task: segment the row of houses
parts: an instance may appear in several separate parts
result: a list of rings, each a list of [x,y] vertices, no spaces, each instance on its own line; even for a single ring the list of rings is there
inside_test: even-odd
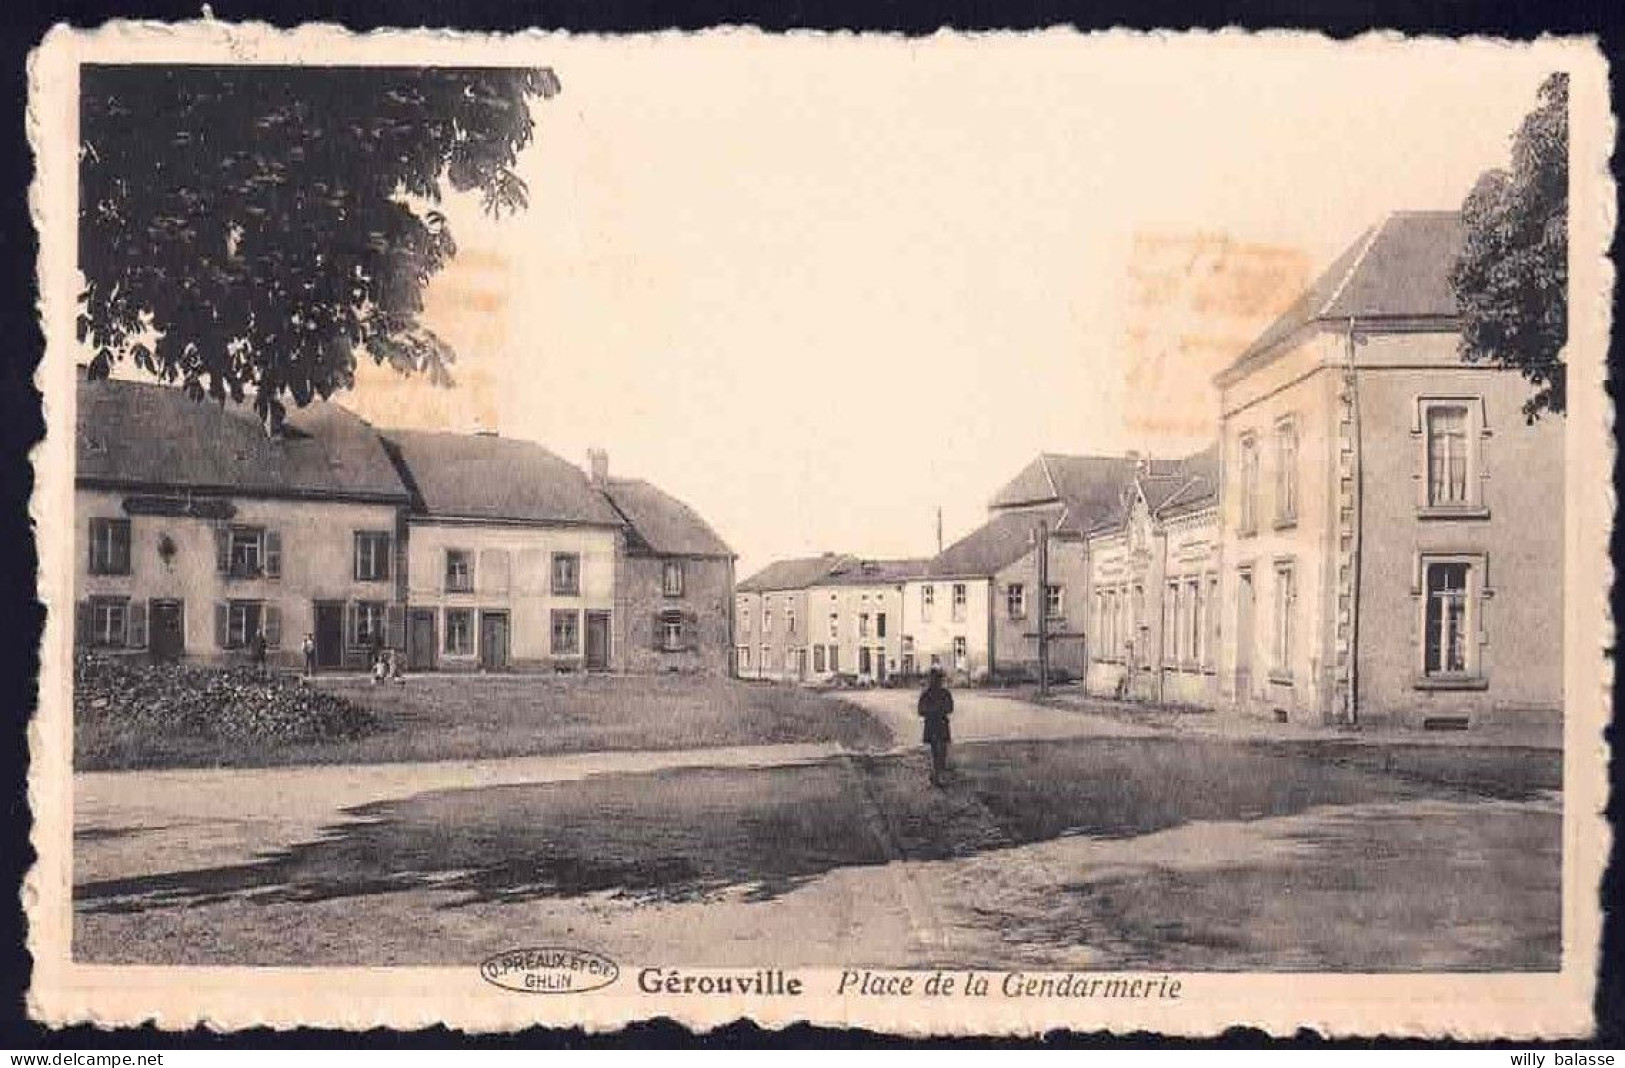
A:
[[[534,443],[491,435],[377,429],[337,404],[320,401],[293,413],[273,437],[246,406],[193,401],[178,389],[151,383],[85,380],[78,382],[76,501],[76,641],[82,646],[208,661],[239,657],[263,634],[272,663],[299,664],[309,634],[319,670],[360,669],[379,645],[401,651],[410,670],[728,671],[735,555],[689,506],[644,480],[610,477],[606,453],[593,451],[586,472]]]
[[[848,674],[872,682],[937,666],[966,681],[1034,675],[1040,618],[1049,637],[1051,670],[1077,678],[1095,695],[1326,723],[1385,720],[1451,726],[1501,720],[1549,721],[1561,716],[1564,428],[1560,419],[1524,420],[1527,385],[1516,371],[1460,360],[1458,314],[1448,278],[1464,234],[1453,212],[1398,212],[1371,228],[1214,380],[1219,440],[1183,457],[1040,455],[996,492],[986,523],[929,559],[889,563],[842,555],[781,562],[739,584],[735,657],[742,674],[809,681]],[[1040,590],[1037,561],[1040,535],[1047,543],[1048,574]]]

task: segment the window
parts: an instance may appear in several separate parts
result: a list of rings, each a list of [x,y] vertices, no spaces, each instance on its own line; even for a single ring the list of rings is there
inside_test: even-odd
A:
[[[1010,619],[1022,619],[1026,616],[1025,589],[1023,584],[1013,583],[1007,586],[1006,595],[1007,614]]]
[[[352,644],[358,647],[370,647],[375,640],[381,643],[386,637],[386,605],[382,602],[356,602],[352,616],[353,621]],[[234,607],[239,604],[243,602],[234,602]]]
[[[474,589],[473,574],[473,556],[468,550],[446,550],[445,579],[445,589],[449,592],[470,592]]]
[[[662,592],[665,597],[682,597],[684,593],[684,567],[682,561],[667,561],[663,563],[662,574]]]
[[[935,589],[934,585],[923,585],[920,589],[920,616],[922,621],[931,621],[933,613]]]
[[[828,646],[828,669],[830,673],[837,673],[840,671],[839,658],[839,646],[833,644]]]
[[[876,636],[884,639],[887,635],[887,615],[884,611],[876,614]]]
[[[858,659],[858,673],[862,675],[868,675],[872,673],[872,656],[870,648],[866,646],[859,646],[857,651]]]
[[[1430,405],[1426,411],[1426,430],[1428,505],[1436,507],[1465,506],[1469,504],[1468,451],[1468,408],[1464,405]]]
[[[90,604],[91,622],[90,643],[95,646],[122,646],[126,644],[128,620],[128,600],[123,598],[93,598]]]
[[[760,647],[758,664],[760,670],[771,670],[772,666],[769,647],[764,645]]]
[[[1049,584],[1045,590],[1045,605],[1046,619],[1061,619],[1065,616],[1064,603],[1064,591],[1062,586],[1057,584]]]
[[[773,625],[773,613],[771,603],[764,603],[762,617],[762,630],[764,634],[772,633]]]
[[[662,647],[665,651],[677,651],[684,648],[684,631],[682,613],[675,611],[667,611],[662,613],[660,619]]]
[[[1447,562],[1430,562],[1425,564],[1424,675],[1431,677],[1466,676],[1477,671],[1471,638],[1471,565],[1465,562]]]
[[[1289,562],[1278,562],[1275,567],[1275,623],[1272,674],[1279,678],[1290,679],[1292,672],[1292,657],[1294,632],[1293,619],[1296,595],[1294,566]]]
[[[571,609],[551,611],[551,653],[555,656],[574,656],[580,654],[580,613]]]
[[[1207,641],[1202,658],[1203,668],[1213,668],[1215,651],[1220,647],[1220,620],[1218,578],[1211,575],[1207,580],[1206,617],[1204,624]]]
[[[474,640],[473,613],[471,609],[446,609],[445,616],[444,652],[448,655],[466,656],[474,653]]]
[[[952,587],[952,620],[961,621],[965,620],[967,597],[967,586],[963,583],[955,583]]]
[[[1285,419],[1276,425],[1276,525],[1283,526],[1291,524],[1296,518],[1297,492],[1297,428],[1295,420]]]
[[[126,519],[90,519],[90,573],[101,575],[122,575],[131,573],[131,532],[130,521]]]
[[[1199,665],[1205,660],[1205,631],[1204,622],[1206,609],[1200,581],[1192,578],[1186,585],[1186,600],[1188,607],[1186,622],[1188,629],[1188,636],[1185,643],[1186,653],[1186,662],[1194,666]]]
[[[359,531],[354,534],[354,578],[358,581],[378,581],[388,579],[390,572],[389,562],[390,536],[387,532]]]
[[[557,595],[578,595],[580,591],[580,556],[576,553],[552,553],[552,592]]]
[[[1177,664],[1179,655],[1179,641],[1180,629],[1178,623],[1180,608],[1180,584],[1176,581],[1167,583],[1162,615],[1162,659],[1165,664]]]
[[[813,672],[822,674],[825,670],[825,646],[821,644],[817,644],[813,646]]]
[[[795,610],[793,605],[786,608],[786,626],[787,634],[794,636],[797,630],[797,619]]]
[[[869,622],[870,618],[868,613],[858,613],[857,622],[858,636],[865,639],[869,634]]]
[[[834,639],[839,639],[839,614],[835,612],[829,613],[829,638]]]
[[[1238,475],[1240,482],[1238,493],[1239,505],[1238,532],[1244,534],[1255,533],[1257,524],[1258,460],[1256,439],[1250,435],[1240,438],[1239,449]]]
[[[740,670],[749,669],[751,665],[751,655],[749,646],[738,646],[736,652],[738,663]]]
[[[259,576],[263,569],[264,530],[260,528],[234,527],[229,534],[228,573],[231,577],[242,578]]]
[[[953,659],[955,671],[963,671],[967,669],[968,663],[968,654],[967,641],[964,636],[954,636],[953,641]]]
[[[752,623],[752,614],[749,605],[742,605],[740,609],[740,628],[742,633],[750,631]]]

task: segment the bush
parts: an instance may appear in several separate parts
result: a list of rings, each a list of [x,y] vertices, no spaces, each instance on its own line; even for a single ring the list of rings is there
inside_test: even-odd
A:
[[[74,665],[74,709],[76,726],[80,731],[101,734],[147,734],[163,737],[185,736],[248,743],[289,743],[358,738],[377,729],[379,723],[371,712],[339,696],[283,675],[261,674],[248,667],[213,668],[79,652]]]

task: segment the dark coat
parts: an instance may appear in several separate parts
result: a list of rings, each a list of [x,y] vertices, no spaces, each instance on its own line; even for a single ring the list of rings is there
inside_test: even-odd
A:
[[[954,709],[952,694],[945,688],[938,687],[926,689],[921,695],[918,705],[918,712],[924,721],[923,739],[927,744],[937,741],[946,742],[952,740],[949,721]]]

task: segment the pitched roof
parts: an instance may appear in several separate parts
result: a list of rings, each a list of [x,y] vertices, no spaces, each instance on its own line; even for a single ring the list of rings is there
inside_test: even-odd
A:
[[[630,551],[668,555],[732,557],[732,550],[690,506],[645,480],[617,478],[607,481],[601,488],[602,493],[625,520],[628,528],[628,547]]]
[[[1043,453],[1030,463],[997,493],[989,506],[995,511],[1059,504],[1065,508],[1055,526],[1059,533],[1087,531],[1096,523],[1099,517],[1116,509],[1123,488],[1133,477],[1136,464],[1134,457],[1078,455]]]
[[[270,437],[250,405],[191,399],[181,389],[158,383],[111,379],[92,382],[81,378],[77,388],[76,478],[100,483],[291,496],[406,501],[408,491],[369,424],[337,404],[319,401],[289,414],[281,437]]]
[[[413,495],[413,511],[432,517],[622,526],[620,517],[578,468],[534,442],[490,436],[408,430],[386,430],[381,433]]]
[[[925,575],[930,561],[926,559],[908,559],[874,560],[848,556],[841,559],[837,566],[814,584],[821,585],[843,585],[850,586],[882,584],[900,582]]]
[[[1189,513],[1212,505],[1217,502],[1219,483],[1219,447],[1217,441],[1203,450],[1178,460],[1169,475],[1160,482],[1156,501],[1148,492],[1147,500],[1154,513],[1163,517]]]
[[[928,563],[925,577],[975,577],[990,576],[1020,559],[1033,549],[1032,535],[1038,520],[1047,520],[1054,526],[1061,516],[1063,508],[1056,506],[1052,508],[1002,512],[994,515],[989,521],[945,549]]]
[[[1464,226],[1456,211],[1407,211],[1391,213],[1341,254],[1314,283],[1231,364],[1215,378],[1222,385],[1269,358],[1279,347],[1306,327],[1358,319],[1454,319],[1459,312],[1448,275],[1464,241]]]
[[[773,562],[736,585],[736,589],[742,592],[752,592],[801,589],[814,584],[825,577],[838,566],[855,562],[855,558],[844,554],[827,553],[816,557],[794,558]]]

